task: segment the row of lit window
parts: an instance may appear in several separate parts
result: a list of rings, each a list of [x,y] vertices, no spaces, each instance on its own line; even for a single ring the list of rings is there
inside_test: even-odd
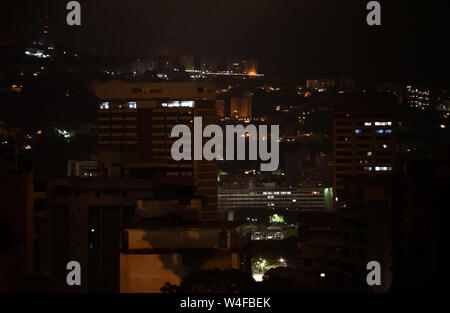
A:
[[[165,102],[161,103],[161,106],[164,107],[170,107],[168,108],[177,107],[184,107],[193,108],[195,103],[194,101],[172,101],[168,102]]]
[[[391,166],[387,167],[381,167],[378,166],[374,167],[364,167],[364,170],[368,171],[372,171],[374,169],[376,171],[392,171],[392,167]]]
[[[130,101],[131,102],[127,102],[125,106],[121,104],[117,104],[116,108],[122,109],[123,108],[136,109],[137,107],[137,106],[136,102]],[[109,109],[110,107],[110,103],[108,102],[104,102],[100,104],[100,109]]]
[[[273,195],[271,194],[278,195],[289,195],[292,193],[289,191],[284,191],[280,192],[264,192],[261,194],[266,195]]]
[[[392,126],[392,122],[391,121],[385,122],[380,122],[378,121],[373,123],[371,122],[366,122],[365,121],[364,126],[373,126],[371,125],[378,126]]]
[[[392,133],[392,129],[378,129],[377,128],[376,133]],[[359,134],[360,133],[363,131],[360,129],[355,129],[355,133]]]

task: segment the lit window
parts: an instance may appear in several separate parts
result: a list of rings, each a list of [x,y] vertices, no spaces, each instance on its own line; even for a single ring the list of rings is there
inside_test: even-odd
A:
[[[186,107],[193,108],[195,102],[193,101],[171,101],[169,102],[165,102],[161,104],[163,108],[164,107]]]
[[[378,171],[392,171],[392,167],[375,167],[375,170]]]
[[[359,129],[355,129],[355,133],[359,134],[360,132],[361,134],[361,130]]]
[[[377,132],[376,133],[380,134],[384,133],[384,130],[383,129],[379,129],[375,131]]]
[[[372,152],[367,152],[367,156],[372,156]]]
[[[128,108],[132,109],[136,109],[136,106],[137,108],[136,102],[128,102]]]
[[[100,105],[100,109],[109,109],[109,102],[104,102]]]
[[[386,128],[385,133],[392,133],[392,130],[391,129],[387,129]]]
[[[365,121],[364,126],[371,126],[372,124],[372,122],[366,122]]]

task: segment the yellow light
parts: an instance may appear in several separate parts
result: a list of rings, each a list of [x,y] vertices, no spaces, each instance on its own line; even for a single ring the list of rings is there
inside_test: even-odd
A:
[[[41,135],[42,133],[41,129],[40,131],[39,129],[36,133],[37,135]]]

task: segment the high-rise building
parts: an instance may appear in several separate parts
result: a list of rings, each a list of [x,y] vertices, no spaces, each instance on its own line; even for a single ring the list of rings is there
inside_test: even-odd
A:
[[[446,195],[450,181],[450,170],[448,160],[448,144],[441,152],[436,160],[406,160],[402,162],[395,181],[395,187],[393,195],[393,222],[392,241],[393,247],[392,252],[393,290],[401,292],[408,291],[449,292],[448,280],[450,275],[448,271],[443,270],[450,262],[450,253],[447,247],[449,234],[448,222],[450,215],[448,208],[448,200]]]
[[[357,178],[384,178],[392,175],[394,168],[394,138],[395,124],[394,117],[395,105],[392,99],[387,97],[379,97],[348,95],[337,96],[334,105],[333,130],[333,185],[336,209],[346,206],[343,196],[347,181]]]
[[[0,277],[0,292],[10,292],[21,287],[26,277],[33,274],[34,268],[34,249],[36,237],[34,233],[33,220],[33,177],[32,173],[16,173],[0,174]]]
[[[252,97],[251,93],[247,93],[247,94],[239,96],[232,97],[230,100],[230,113],[231,117],[238,119],[250,119],[252,116]]]
[[[227,59],[227,71],[234,73],[245,74],[253,75],[258,73],[258,63],[255,59],[237,58],[231,58],[231,57]]]
[[[218,63],[218,58],[214,56],[204,56],[200,58],[200,70],[206,72],[218,72],[218,67],[219,61]]]
[[[425,109],[429,107],[431,102],[431,91],[428,89],[415,87],[415,86],[408,85],[406,88],[405,96],[407,104],[410,106],[408,107],[414,108]]]
[[[217,99],[219,100],[216,100],[216,106],[217,116],[221,118],[223,118],[225,115],[225,100],[221,99]]]
[[[180,58],[180,66],[183,66],[185,70],[190,71],[196,70],[195,69],[195,61],[194,56],[190,55],[181,55]]]
[[[171,146],[178,138],[170,138],[172,128],[179,124],[184,124],[192,129],[194,117],[198,116],[203,118],[203,125],[216,124],[215,91],[215,85],[210,82],[198,82],[132,83],[121,81],[113,81],[106,83],[97,83],[94,87],[95,92],[100,100],[98,113],[99,153],[99,163],[101,175],[107,177],[122,178],[140,178],[157,179],[161,177],[171,177],[174,181],[187,178],[191,179],[196,191],[196,195],[204,200],[200,219],[211,221],[217,219],[217,163],[213,161],[200,160],[192,161],[175,161],[171,156]]]

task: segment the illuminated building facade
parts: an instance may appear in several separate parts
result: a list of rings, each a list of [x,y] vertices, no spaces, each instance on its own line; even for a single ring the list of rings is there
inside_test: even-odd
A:
[[[429,107],[430,106],[431,98],[431,94],[430,90],[426,89],[420,89],[413,86],[406,86],[406,92],[405,96],[407,104],[412,108],[425,109]]]
[[[341,96],[336,99],[333,121],[333,184],[336,209],[347,206],[342,196],[344,192],[346,181],[358,178],[385,178],[391,176],[394,170],[394,129],[393,113],[395,106],[390,98],[379,97],[373,98],[358,96]]]
[[[226,189],[219,189],[219,210],[223,211],[227,211],[246,208],[260,208],[290,210],[310,210],[317,211],[331,209],[332,197],[332,193],[331,188],[321,188],[292,188],[288,189],[274,188]]]
[[[178,138],[170,138],[172,128],[179,123],[193,127],[193,116],[201,116],[205,125],[216,124],[215,91],[215,85],[210,82],[156,83],[131,83],[119,81],[112,81],[107,83],[99,83],[94,86],[95,93],[100,100],[98,114],[98,126],[99,164],[101,175],[105,177],[122,178],[138,178],[157,179],[163,177],[171,177],[175,181],[182,179],[191,179],[199,197],[204,199],[205,203],[201,216],[202,220],[217,220],[217,163],[213,161],[174,161],[171,156],[171,146]]]

